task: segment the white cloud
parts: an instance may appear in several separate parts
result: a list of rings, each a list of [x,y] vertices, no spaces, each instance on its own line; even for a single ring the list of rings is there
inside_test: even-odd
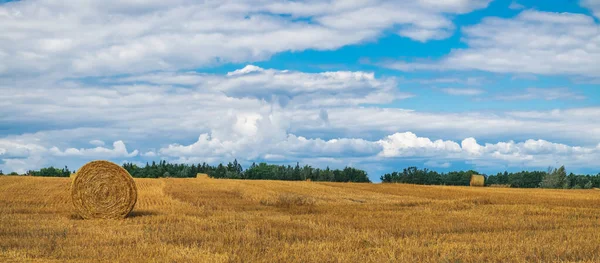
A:
[[[467,161],[477,166],[516,167],[541,168],[559,164],[575,168],[586,168],[595,167],[594,159],[600,158],[600,147],[592,147],[570,146],[565,144],[555,143],[544,140],[528,140],[517,143],[513,141],[480,144],[473,138],[466,138],[460,143],[448,140],[434,140],[424,137],[419,137],[410,132],[392,134],[378,141],[370,141],[359,139],[337,139],[326,141],[319,139],[309,139],[289,134],[279,140],[270,140],[264,139],[250,143],[244,138],[237,140],[226,140],[212,137],[208,134],[202,134],[197,142],[190,145],[184,145],[174,144],[160,150],[161,155],[181,160],[236,158],[246,160],[266,159],[279,161],[286,160],[311,160],[321,158],[334,158],[338,160],[351,159],[360,162],[401,158],[408,158],[412,160],[423,160],[427,166],[448,168],[455,161]],[[261,146],[249,155],[250,151],[241,149]]]
[[[477,156],[481,155],[483,151],[483,147],[482,147],[478,144],[474,138],[470,137],[463,140],[461,143],[462,150],[471,155]]]
[[[20,174],[24,174],[28,170],[32,169],[45,164],[47,160],[43,156],[47,153],[47,149],[36,142],[30,142],[17,137],[9,137],[0,139],[0,170],[7,172],[16,172]]]
[[[105,144],[105,142],[101,140],[91,140],[89,143],[95,146],[104,146]]]
[[[140,154],[142,155],[140,156],[147,157],[155,157],[158,155],[153,151],[149,151],[145,153]]]
[[[9,172],[7,171],[16,172],[19,174],[24,174],[28,171],[37,168],[41,167],[47,164],[47,159],[41,156],[35,155],[34,156],[30,156],[26,158],[12,158],[2,159],[3,164],[0,165],[0,169],[4,169],[4,172]]]
[[[452,36],[454,28],[448,29],[432,29],[422,28],[409,27],[399,30],[398,34],[405,36],[417,41],[426,42],[430,40],[439,40],[447,38]]]
[[[571,99],[580,100],[585,99],[585,96],[573,92],[566,88],[526,88],[524,93],[519,93],[508,95],[504,95],[496,96],[495,99],[504,100],[531,100],[535,99],[550,100],[560,100]]]
[[[182,136],[195,136],[202,131],[207,132],[221,121],[213,116],[228,116],[234,111],[262,114],[273,110],[282,111],[286,118],[301,118],[324,127],[328,121],[327,108],[368,104],[389,103],[412,95],[400,91],[396,80],[392,78],[377,78],[373,73],[356,71],[339,71],[315,73],[307,73],[285,70],[261,69],[257,71],[224,75],[189,73],[161,73],[137,75],[124,78],[100,78],[106,86],[98,86],[78,82],[30,83],[0,84],[0,101],[5,104],[0,109],[0,121],[4,123],[53,123],[61,129],[86,128],[104,128],[118,131],[113,132],[83,131],[68,135],[80,138],[83,134],[106,140],[136,140],[129,135],[151,136],[166,131]],[[295,109],[308,109],[315,112],[295,117]]]
[[[62,151],[58,147],[53,147],[49,150],[52,155],[59,156],[75,156],[89,158],[105,158],[112,159],[120,157],[129,158],[137,156],[139,152],[135,150],[130,153],[127,150],[125,143],[122,141],[117,141],[113,143],[113,149],[103,147],[89,148],[90,149],[83,148],[79,149],[73,148],[69,148]]]
[[[424,163],[425,166],[440,168],[448,168],[452,165],[451,164],[450,162],[438,162],[430,160]]]
[[[600,70],[600,40],[600,27],[592,17],[581,14],[544,12],[533,10],[525,10],[514,18],[504,18],[490,17],[484,18],[480,24],[463,28],[464,40],[469,48],[453,50],[450,54],[438,61],[424,62],[407,62],[403,61],[384,63],[387,67],[405,71],[418,70],[480,70],[504,73],[531,73],[536,74],[559,75],[563,74],[589,76],[600,76]]]
[[[19,139],[11,139],[5,138],[0,140],[0,157],[8,157],[13,158],[26,157],[32,155],[36,155],[45,152],[46,148],[34,142],[29,142],[25,140]]]
[[[597,143],[600,139],[600,124],[588,121],[599,113],[597,108],[575,109],[539,112],[476,112],[454,113],[417,111],[361,105],[366,104],[385,104],[404,97],[397,80],[391,78],[377,77],[373,73],[356,71],[340,71],[313,73],[245,67],[253,72],[238,72],[234,74],[203,74],[187,72],[179,73],[172,72],[136,75],[123,78],[101,78],[107,87],[75,82],[46,83],[42,81],[0,85],[4,92],[0,94],[0,122],[10,125],[51,124],[58,128],[47,141],[64,145],[45,145],[66,148],[76,145],[88,144],[91,139],[136,142],[145,147],[156,147],[160,145],[142,145],[141,140],[151,140],[161,145],[197,138],[199,134],[208,133],[223,126],[223,121],[240,122],[240,130],[253,128],[254,118],[272,114],[284,120],[288,132],[297,136],[323,138],[362,138],[375,140],[398,131],[410,131],[420,134],[439,134],[455,140],[470,137],[489,139],[498,137],[519,139],[540,138],[577,143]],[[538,91],[535,95],[545,100],[568,95],[564,93],[547,94]],[[249,116],[238,120],[241,113]],[[162,133],[169,133],[169,142]]]
[[[354,139],[344,138],[327,140],[317,139],[309,139],[286,132],[289,125],[284,117],[272,114],[267,115],[237,113],[224,118],[223,123],[209,133],[201,134],[195,143],[187,145],[172,144],[159,150],[160,155],[175,157],[196,157],[230,159],[235,158],[251,160],[259,158],[272,159],[278,156],[286,156],[286,158],[316,158],[324,156],[329,157],[370,156],[380,151],[380,146],[362,139]]]
[[[269,100],[274,97],[287,98],[289,103],[296,106],[301,104],[305,107],[343,105],[355,105],[365,103],[387,103],[394,100],[407,98],[412,96],[411,94],[398,92],[396,79],[392,78],[375,78],[374,73],[341,71],[316,73],[307,73],[282,70],[264,69],[250,65],[242,69],[228,73],[225,79],[216,80],[213,85],[214,89],[221,91],[232,97],[255,97]]]
[[[400,34],[422,41],[447,37],[453,30],[452,15],[465,13],[488,6],[489,0],[466,0],[437,2],[423,1],[277,1],[248,0],[244,1],[170,1],[166,3],[131,1],[62,1],[39,0],[13,2],[0,5],[0,31],[4,33],[0,45],[0,75],[26,75],[51,74],[62,76],[87,75],[181,69],[232,62],[236,63],[263,60],[276,53],[288,51],[300,51],[308,49],[329,50],[374,39],[380,36],[384,30],[396,27],[404,27]]]
[[[597,155],[598,147],[577,147],[526,138],[538,138],[594,146],[600,139],[600,124],[590,122],[600,111],[593,108],[538,112],[455,113],[424,112],[371,106],[391,103],[414,95],[404,92],[398,79],[361,71],[336,71],[313,73],[263,68],[252,65],[224,74],[207,74],[188,71],[198,67],[230,63],[249,63],[266,59],[280,52],[309,50],[332,50],[347,45],[372,41],[390,32],[422,42],[446,38],[454,34],[453,16],[487,7],[489,0],[347,1],[186,1],[32,1],[8,2],[0,6],[0,124],[17,127],[43,127],[36,133],[0,137],[0,167],[22,171],[48,164],[81,164],[74,161],[89,158],[128,159],[138,157],[165,157],[183,161],[223,161],[234,157],[283,161],[294,159],[322,162],[349,163],[398,158],[421,158],[431,166],[445,167],[455,160],[467,160],[479,164],[493,162],[514,164],[527,159],[533,165],[548,163],[555,155],[571,165],[586,166],[585,160]],[[597,78],[600,41],[598,23],[586,15],[563,14],[526,10],[514,18],[486,18],[481,24],[463,29],[467,48],[456,50],[440,61],[428,63],[400,63],[389,66],[403,69],[470,69],[531,74],[568,74]],[[550,99],[581,96],[564,90],[530,90],[520,97]],[[489,142],[491,138],[516,136],[523,143],[505,142],[480,145],[474,138]],[[457,95],[478,95],[484,90],[447,88],[441,91]],[[478,86],[482,80],[457,78],[438,81]],[[594,0],[581,3],[597,11]],[[432,134],[442,135],[446,140],[431,140]],[[103,145],[114,140],[112,148]]]
[[[329,123],[328,128],[336,131],[340,130],[352,135],[357,134],[390,134],[400,130],[409,130],[418,134],[444,134],[446,138],[459,139],[469,137],[492,139],[500,137],[526,140],[533,137],[588,144],[600,142],[600,125],[589,121],[591,119],[600,118],[600,107],[529,112],[525,111],[517,111],[505,113],[479,112],[443,113],[406,110],[402,109],[380,108],[370,107],[372,108],[338,108],[328,109]],[[312,126],[308,123],[304,123],[304,131],[318,129],[318,125]]]
[[[220,161],[236,158],[242,160],[301,161],[309,163],[335,160],[335,163],[352,163],[359,166],[365,162],[378,162],[400,158],[412,160],[422,160],[427,166],[447,168],[455,161],[466,161],[477,166],[544,168],[551,165],[562,164],[575,168],[590,168],[595,166],[594,160],[600,158],[600,143],[590,147],[574,146],[542,140],[525,140],[521,142],[512,141],[480,144],[472,137],[466,138],[459,143],[455,141],[420,137],[411,132],[394,133],[379,140],[370,140],[344,137],[326,140],[295,135],[289,132],[290,124],[283,114],[273,113],[268,115],[233,112],[228,116],[222,117],[221,123],[210,129],[209,133],[202,134],[196,142],[188,145],[171,144],[156,151],[149,151],[141,155],[148,157],[159,157],[181,162]],[[49,163],[56,164],[75,157],[82,159],[128,159],[138,155],[138,150],[128,151],[123,141],[114,141],[112,149],[103,147],[89,148],[68,148],[61,150],[57,147],[47,147],[48,142],[40,141],[36,144],[22,142],[31,136],[21,136],[0,140],[0,147],[3,151],[0,169],[24,172],[29,169],[37,169]]]
[[[256,98],[271,101],[275,100],[288,106],[293,107],[335,106],[340,105],[353,105],[369,103],[388,103],[394,100],[409,98],[412,94],[399,92],[396,78],[376,78],[373,72],[351,71],[338,71],[314,73],[308,73],[285,70],[265,69],[252,65],[248,65],[243,68],[228,73],[224,76],[192,73],[163,73],[140,75],[118,79],[108,79],[104,81],[133,82],[146,82],[158,85],[189,85],[195,88],[193,91],[212,94],[222,93],[232,98]]]
[[[524,5],[517,3],[519,2],[514,1],[509,5],[509,9],[517,10],[524,9],[525,7]]]
[[[485,91],[481,89],[475,88],[442,88],[441,91],[448,94],[453,95],[472,96],[483,94]]]
[[[137,156],[138,150],[128,152],[124,142],[120,141],[116,141],[113,145],[113,149],[98,147],[89,149],[81,148],[82,149],[69,148],[62,151],[57,146],[49,147],[45,145],[53,142],[43,141],[27,134],[0,139],[0,169],[15,171],[22,174],[29,170],[38,169],[45,165],[49,164],[58,165],[52,162],[58,159],[64,160],[73,157],[77,157],[85,159],[105,159],[128,158]],[[67,162],[62,162],[63,165]]]
[[[491,164],[498,166],[525,167],[545,167],[559,164],[574,167],[595,167],[593,160],[600,158],[600,149],[596,147],[587,147],[573,146],[541,140],[528,140],[518,143],[511,141],[492,144],[488,143],[481,145],[473,138],[467,138],[462,141],[460,147],[456,142],[439,140],[433,142],[427,138],[418,137],[411,133],[397,133],[387,137],[387,139],[379,142],[384,144],[384,149],[379,155],[386,157],[400,157],[414,156],[430,161],[425,165],[434,166],[440,162],[457,161],[468,161],[477,165],[485,166]]]
[[[600,152],[597,148],[573,146],[541,140],[530,140],[524,142],[516,143],[512,141],[506,142],[499,142],[495,144],[486,144],[483,146],[477,144],[478,152],[478,158],[472,158],[473,163],[480,165],[494,163],[497,165],[520,166],[525,167],[539,167],[560,165],[564,165],[574,167],[596,167],[591,162],[600,157]]]
[[[29,169],[37,169],[44,163],[77,167],[84,158],[111,158],[120,161],[138,156],[139,150],[129,151],[119,141],[127,141],[130,148],[142,150],[144,158],[162,157],[180,161],[225,161],[235,158],[251,160],[256,159],[304,161],[310,163],[332,159],[341,164],[375,162],[380,158],[440,159],[440,163],[467,160],[481,164],[485,161],[514,162],[521,157],[525,160],[538,155],[523,151],[490,153],[473,139],[459,140],[472,137],[487,141],[501,137],[524,141],[532,137],[564,143],[596,146],[600,140],[600,124],[588,121],[600,115],[600,107],[532,112],[468,112],[458,113],[428,112],[360,105],[369,103],[382,104],[402,98],[396,79],[379,77],[372,73],[343,71],[312,73],[270,69],[249,66],[227,74],[206,74],[190,72],[162,72],[115,78],[98,78],[105,87],[76,81],[46,82],[41,80],[0,86],[5,93],[0,93],[0,122],[7,125],[50,124],[58,129],[0,138],[0,154],[2,159],[11,159],[0,166],[6,170],[9,163],[16,167],[23,162],[31,162]],[[86,148],[92,140],[117,141],[113,147]],[[261,95],[262,89],[277,94],[275,98]],[[432,140],[427,137],[438,136],[445,140]],[[572,150],[573,157],[579,159],[577,150]]]
[[[428,138],[418,137],[412,132],[407,132],[403,133],[395,133],[377,142],[384,148],[378,155],[385,157],[427,156],[435,156],[439,154],[446,155],[455,152],[460,152],[460,147],[457,143],[450,141],[446,141],[440,140],[432,141]]]
[[[600,18],[600,1],[598,0],[581,0],[580,2],[582,6],[583,6],[589,9],[593,12],[596,17]]]
[[[431,84],[450,83],[463,84],[471,86],[478,86],[484,83],[487,80],[483,77],[466,77],[462,78],[454,77],[441,77],[437,78],[415,79],[407,80],[403,80],[403,82],[415,82],[421,84]]]

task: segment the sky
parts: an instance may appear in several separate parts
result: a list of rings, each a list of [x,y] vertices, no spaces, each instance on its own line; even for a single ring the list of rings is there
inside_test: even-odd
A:
[[[136,0],[72,1],[33,0],[29,1],[0,1],[0,170],[20,172],[50,166],[76,169],[91,160],[102,159],[141,164],[161,160],[180,163],[216,163],[237,160],[246,166],[256,161],[280,164],[307,164],[320,168],[350,166],[366,170],[374,182],[383,174],[411,166],[441,171],[473,169],[488,174],[504,171],[539,170],[565,165],[569,172],[597,174],[600,167],[600,0],[560,0],[544,1],[522,0],[413,0],[394,1],[366,0],[273,1],[269,0],[203,1],[140,1]]]

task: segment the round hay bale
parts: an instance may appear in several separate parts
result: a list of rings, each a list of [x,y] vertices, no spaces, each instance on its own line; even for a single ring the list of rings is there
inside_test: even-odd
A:
[[[133,209],[137,200],[137,189],[134,181],[130,174],[122,167],[109,161],[92,161],[79,169],[72,182],[71,194],[74,207],[78,214],[85,219],[103,218],[106,219],[125,218]]]
[[[470,185],[470,186],[475,187],[481,187],[485,186],[485,177],[482,175],[478,175],[474,174],[471,176]]]

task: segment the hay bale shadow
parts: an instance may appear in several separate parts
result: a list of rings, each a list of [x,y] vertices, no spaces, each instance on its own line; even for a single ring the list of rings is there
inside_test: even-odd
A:
[[[136,210],[138,211],[133,211],[128,214],[127,218],[132,218],[150,216],[158,215],[160,214],[154,211],[144,210]]]
[[[71,214],[68,218],[72,220],[83,220],[84,218],[78,214]]]
[[[135,218],[142,217],[159,215],[159,213],[154,211],[144,210],[140,210],[136,211],[133,211],[128,214],[126,218]],[[71,214],[67,217],[71,220],[84,220],[84,219],[81,215],[73,213],[74,214]]]

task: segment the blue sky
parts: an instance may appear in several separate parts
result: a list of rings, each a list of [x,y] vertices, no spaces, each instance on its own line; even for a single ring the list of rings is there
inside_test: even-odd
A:
[[[140,163],[163,159],[173,162],[226,162],[236,158],[244,164],[262,161],[336,167],[352,166],[366,170],[375,181],[381,174],[409,166],[425,167],[441,171],[473,169],[486,173],[521,170],[545,170],[549,166],[565,165],[570,172],[600,173],[600,93],[600,0],[531,1],[481,0],[432,1],[220,1],[204,3],[180,0],[174,1],[71,1],[0,1],[0,131],[0,169],[6,172],[66,165],[75,169],[93,159]]]

